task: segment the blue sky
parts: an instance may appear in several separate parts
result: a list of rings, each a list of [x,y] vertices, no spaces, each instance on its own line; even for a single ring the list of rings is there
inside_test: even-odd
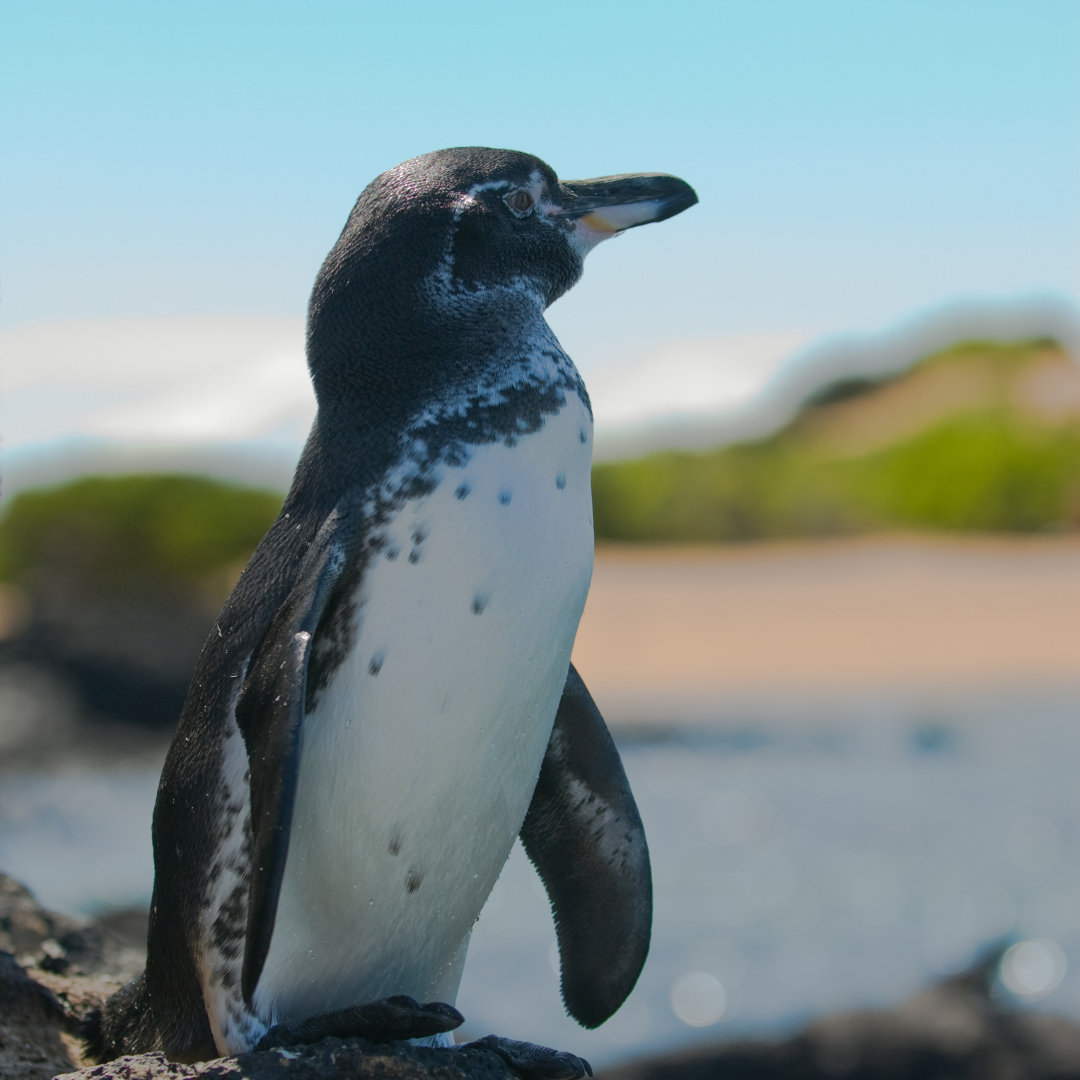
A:
[[[1073,0],[888,2],[604,3],[254,3],[36,2],[0,2],[0,186],[0,330],[53,320],[171,315],[301,315],[315,271],[365,182],[404,158],[443,146],[475,143],[528,149],[568,177],[641,170],[673,171],[696,185],[702,204],[674,221],[629,234],[592,255],[585,283],[552,310],[552,321],[573,355],[599,365],[675,339],[785,331],[837,332],[877,327],[954,298],[1047,292],[1080,299],[1080,5]]]

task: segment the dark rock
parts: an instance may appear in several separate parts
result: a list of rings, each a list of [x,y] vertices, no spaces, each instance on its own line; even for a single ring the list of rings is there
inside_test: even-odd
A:
[[[44,909],[24,886],[0,873],[0,1080],[44,1080],[82,1065],[81,1045],[76,1036],[80,1019],[142,970],[145,962],[146,913],[117,913],[99,922],[84,922]]]
[[[14,955],[22,967],[55,976],[76,975],[104,978],[121,984],[135,977],[144,967],[147,917],[145,912],[118,912],[96,922],[84,922],[44,909],[24,886],[0,872],[0,949]]]
[[[0,526],[0,549],[5,577],[0,591],[0,667],[21,664],[50,672],[61,679],[82,710],[103,722],[112,720],[167,734],[176,724],[196,660],[221,608],[249,556],[280,510],[281,496],[193,475],[90,476],[56,488],[21,492],[9,505]]]
[[[0,642],[0,669],[3,673],[3,693],[41,699],[32,724],[19,712],[6,722],[0,716],[0,746],[21,733],[30,747],[53,740],[61,729],[92,719],[100,723],[130,724],[165,736],[173,730],[185,699],[191,674],[224,597],[166,587],[157,580],[138,581],[138,587],[109,591],[98,587],[77,562],[54,561],[25,574],[18,592],[25,596],[28,615],[24,624]],[[18,587],[7,584],[6,595]]]
[[[510,1080],[514,1075],[498,1053],[478,1047],[434,1049],[402,1043],[382,1044],[358,1038],[344,1040],[329,1038],[313,1045],[271,1050],[191,1065],[169,1062],[160,1054],[147,1054],[83,1068],[82,1047],[77,1035],[82,1019],[141,970],[145,961],[146,913],[120,912],[89,924],[43,909],[25,887],[0,873],[0,962],[0,1080],[48,1080],[60,1073],[83,1080],[185,1080],[196,1077],[256,1080],[344,1080],[350,1078],[389,1080]]]
[[[146,585],[137,595],[107,595],[88,586],[75,569],[60,565],[38,570],[25,584],[32,601],[29,622],[19,635],[0,645],[0,663],[27,664],[59,674],[84,710],[97,715],[168,731],[174,726],[184,702],[191,673],[220,605],[202,603],[200,598]]]
[[[514,1075],[502,1057],[475,1044],[445,1050],[331,1037],[313,1045],[255,1052],[193,1065],[174,1063],[154,1053],[83,1067],[82,1048],[76,1036],[81,1019],[142,968],[146,913],[125,912],[95,923],[83,923],[43,909],[23,886],[0,874],[0,1080],[47,1080],[60,1072],[68,1080],[367,1080],[509,1080]],[[994,949],[968,972],[926,990],[891,1010],[844,1012],[821,1018],[790,1039],[774,1042],[745,1040],[631,1063],[602,1074],[611,1080],[1080,1080],[1080,1025],[1058,1016],[1014,1010],[994,986],[1002,949]]]
[[[21,643],[0,643],[0,768],[38,769],[73,763],[113,765],[118,761],[136,759],[147,761],[163,759],[169,738],[169,728],[158,729],[97,710],[88,700],[79,682],[64,665],[21,654]]]
[[[64,1007],[49,990],[32,979],[17,963],[10,953],[0,951],[0,1077],[4,1080],[48,1080],[59,1072],[72,1067],[73,1059],[64,1040],[66,1016]]]
[[[992,989],[1002,950],[993,949],[968,972],[930,988],[891,1010],[844,1012],[821,1018],[787,1041],[773,1042],[745,1040],[632,1063],[603,1073],[605,1080],[828,1080],[1080,1080],[1080,1025],[1061,1017],[1012,1010]]]
[[[492,1051],[470,1047],[439,1049],[416,1047],[406,1043],[380,1044],[357,1038],[346,1040],[328,1038],[311,1046],[252,1053],[191,1065],[171,1063],[158,1053],[122,1058],[110,1063],[67,1074],[62,1080],[236,1080],[369,1080],[517,1080],[503,1059]]]

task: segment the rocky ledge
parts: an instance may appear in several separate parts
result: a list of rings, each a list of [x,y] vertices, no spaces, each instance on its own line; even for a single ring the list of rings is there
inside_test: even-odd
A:
[[[399,1043],[381,1044],[358,1038],[343,1040],[327,1038],[312,1046],[257,1052],[190,1065],[169,1062],[159,1052],[126,1058],[63,1075],[56,1080],[455,1080],[512,1080],[513,1074],[500,1056],[492,1051],[473,1048],[431,1049]]]
[[[332,1037],[312,1045],[247,1054],[190,1065],[171,1062],[155,1052],[98,1065],[85,1063],[77,1031],[84,1015],[142,968],[145,925],[133,914],[96,923],[81,923],[42,909],[26,889],[0,874],[0,1080],[124,1080],[464,1080],[510,1080],[514,1075],[499,1054],[474,1045],[441,1050]],[[1080,1080],[1080,1025],[1063,1017],[1014,1009],[994,988],[1001,950],[991,950],[973,969],[929,988],[893,1009],[839,1013],[821,1018],[791,1038],[778,1041],[732,1041],[652,1059],[642,1059],[604,1073],[606,1080]]]
[[[95,923],[81,922],[43,909],[25,887],[0,873],[0,1080],[44,1080],[82,1065],[81,1044],[75,1035],[83,1015],[139,972],[144,964],[145,915],[128,913]]]
[[[400,1043],[381,1044],[358,1038],[343,1040],[329,1038],[310,1046],[250,1053],[188,1066],[168,1061],[159,1053],[127,1057],[102,1065],[85,1062],[77,1030],[86,1014],[143,969],[145,924],[134,915],[97,922],[80,922],[42,908],[24,887],[0,873],[0,1080],[51,1080],[59,1074],[66,1080],[219,1080],[375,1080],[512,1080],[513,1074],[498,1053],[480,1048],[429,1049]]]
[[[629,1063],[604,1073],[604,1080],[1080,1080],[1080,1024],[1048,1013],[1015,1010],[995,984],[1003,947],[992,948],[966,972],[932,986],[892,1009],[840,1012],[820,1018],[789,1039],[773,1041],[741,1040]]]

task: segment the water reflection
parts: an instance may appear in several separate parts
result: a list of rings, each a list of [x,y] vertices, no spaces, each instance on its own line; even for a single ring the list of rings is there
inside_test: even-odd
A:
[[[1058,987],[1066,973],[1067,965],[1065,954],[1057,943],[1047,938],[1024,941],[1014,945],[1006,951],[1001,962],[1001,978],[1007,988],[1024,998],[1033,999],[1045,996]]]
[[[604,1025],[605,1036],[613,1045],[630,1047],[643,1042],[649,1037],[652,1026],[652,1010],[642,995],[634,993],[615,1016]]]
[[[702,835],[713,843],[719,845],[757,843],[761,844],[778,839],[783,826],[773,808],[759,792],[735,789],[710,791],[701,801],[698,812],[698,822]]]
[[[721,982],[714,976],[704,972],[695,971],[684,974],[677,979],[671,988],[670,997],[672,1011],[684,1023],[692,1027],[706,1027],[717,1023],[725,1013],[727,1006],[727,995]]]
[[[601,1062],[626,1053],[753,1031],[789,1029],[804,1019],[833,1009],[885,1005],[899,1001],[934,979],[962,970],[986,945],[1012,935],[1056,942],[1071,963],[1052,989],[1017,996],[1055,1010],[1080,1013],[1080,864],[1073,762],[1080,759],[1074,700],[1003,700],[954,706],[946,724],[953,734],[947,752],[912,753],[912,722],[903,707],[837,713],[824,722],[785,726],[763,722],[755,739],[712,738],[702,729],[654,743],[637,737],[621,747],[648,833],[654,866],[656,914],[652,952],[626,1015],[650,1015],[647,1035],[619,1016],[593,1034],[576,1030],[549,996],[529,1035],[576,1047]],[[504,962],[485,926],[487,910],[477,926],[459,1002],[470,1016],[487,1007],[484,980]],[[715,980],[725,994],[724,1012],[708,1024],[690,1003],[701,976]],[[496,889],[531,898],[532,869],[517,850]],[[1039,851],[1039,870],[1026,869],[1013,857],[1014,850]],[[549,981],[548,935],[534,953]],[[522,923],[519,944],[531,933]],[[497,918],[507,917],[503,898]]]
[[[793,939],[783,943],[777,948],[774,959],[774,967],[777,979],[781,985],[801,995],[811,991],[822,985],[828,976],[830,967],[830,956],[826,949],[815,939]]]
[[[808,1017],[835,1009],[893,1004],[939,976],[961,970],[986,944],[1010,937],[1019,942],[1001,970],[1002,985],[1022,1002],[1080,1015],[1080,810],[1074,773],[1080,750],[1075,700],[1027,697],[954,706],[947,727],[956,733],[948,753],[911,753],[911,729],[922,711],[903,707],[829,711],[792,723],[739,721],[745,739],[706,729],[621,741],[621,750],[648,834],[654,869],[655,917],[652,950],[639,984],[619,1014],[593,1033],[581,1030],[561,1010],[554,928],[544,889],[517,846],[475,928],[459,1000],[471,1036],[499,1032],[581,1052],[596,1064],[694,1041],[791,1028]],[[157,765],[98,772],[74,769],[58,775],[9,774],[0,779],[0,866],[33,885],[47,904],[81,912],[148,899],[151,879],[149,825]]]
[[[1058,826],[1048,818],[1036,816],[1024,816],[1010,828],[1006,838],[1006,849],[1010,858],[1019,868],[1035,873],[1052,867],[1061,854],[1062,844]]]

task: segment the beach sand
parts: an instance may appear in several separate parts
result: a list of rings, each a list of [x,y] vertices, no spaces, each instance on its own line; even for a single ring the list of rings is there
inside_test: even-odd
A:
[[[1080,539],[1073,536],[1029,539],[889,537],[852,540],[712,547],[599,546],[592,585],[572,659],[610,720],[662,720],[714,712],[733,702],[860,697],[916,693],[984,694],[1002,690],[1080,690]]]

